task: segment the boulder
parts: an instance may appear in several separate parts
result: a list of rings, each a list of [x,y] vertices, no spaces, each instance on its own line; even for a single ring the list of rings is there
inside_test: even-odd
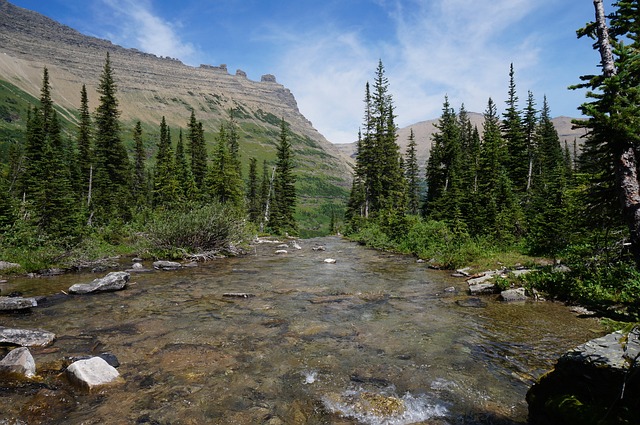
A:
[[[500,300],[507,302],[516,302],[525,301],[529,299],[529,298],[526,294],[525,288],[513,288],[515,289],[510,289],[500,292]]]
[[[0,311],[8,311],[28,309],[37,306],[37,302],[35,298],[12,297],[0,296]]]
[[[89,389],[89,390],[106,385],[115,384],[122,382],[120,375],[116,369],[100,357],[93,357],[88,359],[76,361],[67,367],[67,374],[70,380],[81,386]]]
[[[55,340],[55,334],[41,330],[16,329],[0,327],[0,345],[13,345],[29,347],[37,346],[42,347],[50,345]]]
[[[629,333],[617,332],[592,340],[569,351],[559,358],[553,370],[539,379],[528,392],[526,398],[529,405],[529,423],[533,425],[544,424],[611,424],[636,423],[640,415],[640,353],[640,329],[636,328]]]
[[[0,261],[0,271],[4,271],[14,269],[20,269],[21,267],[21,265],[20,264],[3,261]]]
[[[36,367],[35,362],[28,348],[24,347],[19,347],[9,352],[0,362],[0,374],[19,375],[28,378],[34,377],[36,373]]]
[[[488,282],[484,283],[480,283],[469,285],[469,291],[471,295],[479,295],[494,294],[498,292],[497,286],[493,283]]]
[[[182,268],[182,264],[177,262],[169,261],[155,261],[153,264],[154,269],[169,271],[176,270]]]
[[[118,291],[125,288],[130,276],[129,272],[124,272],[112,272],[101,278],[94,279],[91,283],[85,284],[77,284],[73,285],[69,288],[69,292],[75,294],[84,294],[98,292]]]

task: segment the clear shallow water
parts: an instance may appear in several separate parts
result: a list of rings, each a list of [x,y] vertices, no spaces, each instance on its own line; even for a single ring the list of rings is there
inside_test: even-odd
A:
[[[486,308],[461,307],[455,301],[466,299],[465,282],[416,263],[413,258],[377,252],[337,238],[301,240],[302,250],[288,249],[288,255],[275,255],[275,245],[260,244],[251,256],[214,261],[181,271],[132,274],[130,286],[124,291],[87,296],[67,296],[60,293],[73,283],[91,281],[96,275],[70,275],[52,278],[16,279],[1,286],[3,293],[19,290],[26,296],[56,294],[31,313],[0,315],[0,326],[42,329],[56,333],[58,338],[52,347],[32,350],[42,382],[31,384],[0,383],[0,423],[103,424],[147,423],[164,424],[521,424],[526,422],[525,393],[535,378],[551,368],[556,358],[566,350],[597,336],[597,322],[579,318],[558,303],[503,304],[488,298]],[[94,354],[106,351],[116,354],[126,384],[92,393],[74,389],[59,374],[63,357]],[[229,298],[222,295],[237,292],[253,294],[251,298]],[[449,285],[461,289],[456,295],[443,292]],[[316,245],[326,245],[326,252],[311,250]],[[324,264],[325,258],[337,258],[337,264]]]

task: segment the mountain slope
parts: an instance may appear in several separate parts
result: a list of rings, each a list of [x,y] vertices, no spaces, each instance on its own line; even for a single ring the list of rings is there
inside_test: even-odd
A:
[[[81,84],[87,84],[90,106],[96,107],[98,96],[95,90],[108,51],[117,82],[122,121],[128,126],[138,119],[150,126],[157,126],[164,115],[171,127],[185,127],[192,107],[196,112],[197,119],[203,121],[206,132],[216,132],[221,123],[229,119],[231,109],[243,132],[242,151],[255,152],[274,143],[271,139],[278,131],[279,119],[284,118],[289,124],[294,137],[294,149],[301,165],[300,173],[313,175],[312,170],[322,169],[332,183],[346,188],[350,181],[348,162],[334,146],[325,139],[299,111],[293,94],[271,75],[264,75],[260,81],[250,81],[241,69],[231,76],[224,65],[192,67],[170,58],[164,58],[115,45],[108,41],[86,36],[37,13],[17,7],[5,0],[0,0],[0,78],[34,96],[39,97],[43,66],[48,67],[51,80],[53,101],[63,110],[68,111],[67,118],[72,119],[79,106]]]

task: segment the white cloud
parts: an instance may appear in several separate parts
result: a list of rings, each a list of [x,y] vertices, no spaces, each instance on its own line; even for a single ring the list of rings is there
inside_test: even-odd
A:
[[[324,28],[320,31],[298,34],[297,42],[280,34],[285,45],[281,68],[278,72],[278,79],[293,90],[301,110],[331,142],[353,142],[362,123],[364,83],[373,79],[378,59],[382,59],[394,98],[399,125],[404,126],[422,120],[439,116],[445,93],[456,110],[463,102],[468,110],[482,112],[490,95],[501,108],[507,92],[509,64],[514,63],[519,94],[523,103],[531,82],[521,76],[537,64],[539,54],[534,38],[512,30],[537,8],[543,7],[545,1],[533,2],[526,0],[495,0],[381,1],[377,3],[386,9],[394,25],[391,37],[381,37],[375,42],[366,41],[357,31],[346,32],[333,28]]]
[[[109,36],[116,43],[138,48],[143,51],[161,56],[166,56],[180,59],[189,64],[195,65],[199,53],[193,44],[182,41],[176,29],[176,25],[168,22],[153,13],[151,5],[148,0],[103,0],[104,4],[110,8],[111,15],[118,32]]]

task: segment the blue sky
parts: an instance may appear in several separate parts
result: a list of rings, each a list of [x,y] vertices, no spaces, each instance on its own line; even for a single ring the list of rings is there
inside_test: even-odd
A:
[[[579,82],[580,75],[598,72],[598,56],[587,39],[578,40],[574,32],[594,17],[592,0],[180,0],[9,0],[16,5],[36,11],[89,35],[108,39],[125,47],[134,47],[150,53],[177,58],[192,66],[227,64],[230,74],[242,68],[250,79],[257,80],[264,74],[272,74],[295,95],[301,112],[332,142],[354,142],[362,120],[364,84],[372,80],[379,58],[384,63],[401,128],[424,119],[439,118],[445,94],[457,110],[463,102],[468,111],[483,112],[491,96],[502,113],[507,95],[509,63],[514,63],[516,85],[522,108],[530,89],[540,106],[546,94],[553,115],[579,116],[577,108],[584,100],[584,92],[567,90],[567,86]],[[609,11],[611,1],[605,0]]]

